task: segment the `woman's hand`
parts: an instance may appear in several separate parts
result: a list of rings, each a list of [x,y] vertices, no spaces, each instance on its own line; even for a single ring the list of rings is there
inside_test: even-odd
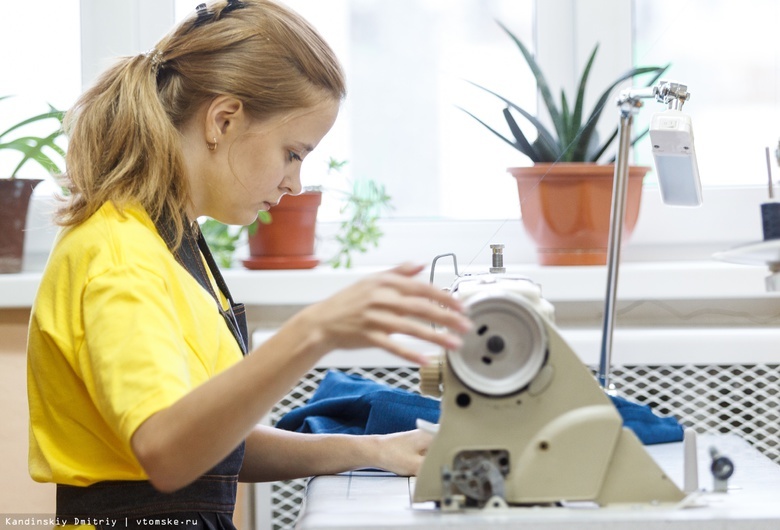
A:
[[[423,355],[401,345],[392,339],[391,335],[397,333],[412,336],[438,345],[448,349],[457,349],[463,342],[458,334],[470,330],[470,321],[464,316],[461,303],[445,292],[433,286],[413,278],[423,270],[423,266],[405,264],[365,279],[326,300],[303,310],[308,328],[318,334],[320,346],[327,349],[344,348],[379,347],[415,363],[422,364],[426,362]],[[431,323],[444,327],[446,331],[437,331],[432,328]]]
[[[376,436],[378,451],[377,463],[376,467],[389,471],[401,476],[417,476],[433,436],[424,431],[415,428],[415,430]]]

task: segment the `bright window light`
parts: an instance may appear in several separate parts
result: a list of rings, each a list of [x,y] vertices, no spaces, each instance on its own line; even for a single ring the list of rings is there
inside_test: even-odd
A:
[[[686,83],[692,96],[684,109],[692,118],[702,186],[765,185],[767,178],[765,147],[776,148],[780,137],[780,40],[769,37],[775,34],[780,16],[780,3],[775,0],[746,0],[740,3],[721,0],[634,0],[635,64],[672,64],[665,78]],[[642,162],[651,165],[651,151],[649,143],[645,142],[637,147],[637,155]],[[643,112],[637,120],[638,126],[645,127],[654,112]]]
[[[466,80],[477,82],[502,94],[532,111],[536,106],[535,83],[518,50],[495,22],[500,19],[533,48],[533,0],[327,0],[290,0],[285,3],[306,17],[323,35],[343,62],[348,78],[348,95],[335,127],[304,165],[304,183],[343,187],[346,179],[369,178],[384,184],[394,203],[393,217],[480,219],[519,218],[516,184],[506,171],[507,166],[528,165],[528,160],[458,109],[460,105],[499,127],[504,127],[500,102],[469,85]],[[343,178],[324,175],[325,162],[330,156],[349,161]],[[338,218],[337,196],[330,205],[326,194],[319,218]],[[177,0],[177,20],[192,12],[193,3]]]
[[[3,2],[0,24],[0,73],[0,96],[13,95],[13,99],[0,102],[0,131],[34,114],[47,112],[49,103],[59,109],[67,109],[74,103],[81,91],[80,0],[38,0],[32,10],[30,2]],[[7,176],[19,160],[15,153],[3,152],[0,156],[0,176]],[[35,164],[28,164],[25,168],[25,177],[39,177],[45,175],[45,171]],[[48,130],[52,127],[48,123],[44,128]]]

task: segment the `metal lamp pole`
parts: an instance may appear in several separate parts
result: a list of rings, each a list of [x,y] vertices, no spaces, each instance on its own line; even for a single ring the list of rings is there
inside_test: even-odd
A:
[[[690,96],[685,85],[663,81],[654,87],[639,89],[630,89],[622,92],[618,100],[620,114],[619,129],[619,143],[615,165],[607,259],[607,288],[602,331],[602,339],[598,377],[598,382],[603,389],[610,391],[610,382],[611,358],[614,326],[615,306],[624,218],[628,176],[628,161],[631,129],[633,118],[642,106],[641,99],[653,98],[666,104],[671,109],[680,109],[682,105]]]

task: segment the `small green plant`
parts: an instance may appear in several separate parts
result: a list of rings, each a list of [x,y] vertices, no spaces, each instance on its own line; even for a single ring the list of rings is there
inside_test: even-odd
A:
[[[231,267],[234,253],[243,228],[235,227],[227,225],[213,219],[207,219],[200,224],[200,228],[206,240],[211,251],[220,267],[227,268]]]
[[[347,215],[346,219],[341,222],[339,232],[334,239],[339,245],[339,251],[329,262],[335,268],[343,267],[349,269],[352,265],[352,259],[353,253],[365,253],[372,247],[377,247],[383,233],[379,227],[378,220],[384,212],[392,208],[391,203],[391,198],[386,192],[384,187],[371,180],[358,180],[352,183],[352,192],[348,193],[340,212]]]
[[[596,128],[605,106],[612,92],[619,84],[638,75],[651,74],[652,78],[646,85],[651,86],[665,73],[669,65],[662,67],[654,66],[633,68],[621,75],[602,93],[590,114],[585,119],[584,108],[584,99],[587,82],[598,48],[598,43],[594,48],[581,75],[573,107],[562,89],[560,99],[560,107],[553,96],[546,79],[534,57],[516,35],[499,21],[499,25],[518,47],[535,78],[537,87],[553,125],[553,130],[549,130],[538,118],[503,96],[478,84],[470,82],[474,86],[496,97],[504,102],[503,116],[513,137],[507,137],[467,110],[461,109],[507,143],[535,162],[598,162],[618,135],[617,127],[604,143],[599,140]],[[536,129],[537,137],[531,142],[519,126],[513,114],[513,110],[520,114]],[[648,133],[647,129],[633,139],[632,145]]]
[[[15,179],[22,168],[30,161],[36,162],[50,174],[62,173],[61,165],[65,155],[65,150],[54,142],[63,135],[62,124],[64,113],[49,104],[49,111],[23,120],[0,133],[0,150],[13,150],[22,153],[23,157],[10,174],[10,179]],[[39,136],[22,133],[29,125],[46,120],[53,120],[56,124],[56,128],[44,136]],[[13,96],[0,96],[0,101],[5,100]]]

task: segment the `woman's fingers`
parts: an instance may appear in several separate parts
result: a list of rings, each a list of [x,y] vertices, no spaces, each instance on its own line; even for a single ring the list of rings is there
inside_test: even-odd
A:
[[[405,276],[411,277],[415,276],[424,270],[425,266],[421,264],[413,264],[407,262],[396,266],[388,270],[388,272],[395,273]]]
[[[417,297],[399,297],[396,299],[388,300],[384,308],[389,312],[398,315],[402,315],[423,321],[429,325],[432,323],[452,330],[461,333],[465,333],[471,329],[471,321],[461,312],[460,308],[456,309],[447,308],[435,303],[428,299]]]
[[[458,300],[454,298],[447,292],[430,284],[414,279],[414,276],[424,268],[421,266],[406,264],[392,269],[386,273],[377,276],[377,280],[386,287],[394,288],[404,295],[424,298],[429,299],[441,305],[458,311],[462,311],[462,303]]]
[[[463,312],[463,305],[447,293],[414,277],[424,269],[421,265],[403,264],[385,272],[366,278],[309,310],[312,320],[323,338],[321,344],[329,349],[336,348],[356,348],[371,346],[383,348],[401,357],[416,363],[424,362],[421,354],[391,338],[395,334],[403,334],[423,340],[447,349],[457,349],[463,343],[459,335],[468,331],[472,325]],[[431,324],[442,330],[436,331]]]
[[[463,314],[463,306],[461,302],[453,297],[448,293],[432,285],[416,280],[412,276],[421,270],[421,266],[405,264],[395,268],[390,271],[375,278],[379,286],[374,292],[373,302],[394,312],[417,318],[462,332],[466,332],[470,327],[470,322]]]
[[[389,336],[383,333],[379,333],[370,338],[373,345],[412,363],[418,365],[423,365],[429,362],[427,355],[405,346],[394,340]]]
[[[366,336],[368,343],[372,346],[383,349],[397,356],[419,365],[423,365],[429,363],[429,354],[411,348],[408,342],[400,340],[398,336],[394,336],[384,332],[373,332]],[[459,336],[445,332],[437,332],[430,327],[420,324],[416,324],[412,326],[401,326],[405,331],[396,332],[397,335],[414,337],[449,350],[454,350],[460,348],[463,342]]]

